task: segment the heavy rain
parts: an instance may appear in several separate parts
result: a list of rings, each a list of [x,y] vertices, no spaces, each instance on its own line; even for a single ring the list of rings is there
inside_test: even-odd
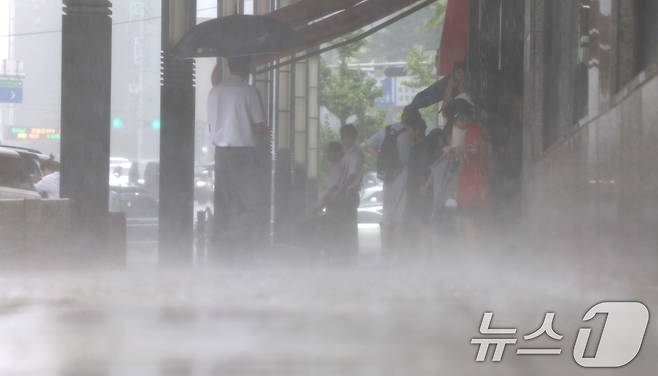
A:
[[[650,0],[95,0],[0,0],[0,376],[405,375],[649,375],[657,369],[658,330],[652,316],[658,310],[658,53],[658,2]]]

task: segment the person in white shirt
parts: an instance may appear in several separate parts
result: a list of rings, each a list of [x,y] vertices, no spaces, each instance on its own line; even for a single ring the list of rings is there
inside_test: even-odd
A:
[[[345,175],[345,170],[343,162],[344,152],[342,144],[338,142],[330,142],[327,146],[327,161],[329,165],[329,173],[326,180],[326,188],[322,194],[319,205],[316,211],[319,211],[324,208],[332,214],[336,209],[336,203],[342,192],[342,186]]]
[[[345,176],[344,171],[343,159],[344,153],[342,144],[336,141],[327,143],[326,150],[326,160],[328,164],[328,172],[320,199],[313,212],[313,216],[305,220],[300,226],[299,237],[309,250],[323,254],[327,257],[333,257],[342,246],[339,241],[343,236],[344,228],[342,194],[342,184]]]
[[[223,251],[221,255],[231,257],[234,250],[250,251],[262,244],[265,239],[267,224],[266,163],[264,150],[269,146],[269,134],[262,102],[258,90],[248,83],[250,64],[249,57],[229,58],[228,63],[231,75],[213,87],[208,98],[208,119],[212,141],[216,147],[215,168],[215,245]]]
[[[341,127],[340,132],[341,142],[344,148],[344,154],[342,162],[344,176],[341,183],[342,199],[342,206],[344,209],[344,223],[345,229],[343,241],[345,245],[342,254],[338,257],[343,257],[342,261],[349,262],[354,260],[358,253],[358,227],[357,218],[359,202],[359,194],[362,184],[364,169],[364,155],[357,143],[358,136],[358,132],[355,126],[350,123]]]
[[[44,161],[41,166],[43,176],[41,180],[35,184],[35,188],[44,198],[55,199],[59,198],[60,180],[59,163],[52,159]]]

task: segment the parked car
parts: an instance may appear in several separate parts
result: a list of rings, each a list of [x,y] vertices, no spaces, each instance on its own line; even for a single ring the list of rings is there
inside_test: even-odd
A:
[[[26,162],[17,151],[8,148],[0,147],[0,199],[40,199],[41,197],[36,191],[32,182]]]
[[[382,206],[381,205],[375,205],[363,206],[358,208],[358,232],[360,253],[365,254],[379,253],[381,248],[381,231],[380,224],[382,221]]]
[[[365,172],[363,179],[363,183],[362,185],[364,189],[370,188],[371,187],[380,186],[384,183],[377,177],[377,173],[373,172],[367,172],[366,174]]]
[[[110,188],[110,197],[109,206],[111,212],[121,212],[125,213],[127,226],[127,243],[156,243],[158,239],[158,201],[149,194],[145,189],[138,187],[126,187],[114,186]]]
[[[213,201],[214,195],[214,162],[209,164],[201,164],[196,166],[195,171],[195,200],[201,204],[206,204]]]
[[[381,206],[383,202],[383,185],[378,185],[363,189],[361,196],[360,205],[361,207],[366,206]]]
[[[51,156],[34,149],[27,148],[14,146],[3,145],[0,147],[12,150],[18,153],[23,160],[31,180],[34,183],[38,182],[43,177],[43,173],[41,167],[42,163],[51,159]]]
[[[129,185],[130,181],[130,171],[132,166],[132,162],[126,158],[110,157],[110,174],[109,178],[110,186],[115,187],[125,187]]]

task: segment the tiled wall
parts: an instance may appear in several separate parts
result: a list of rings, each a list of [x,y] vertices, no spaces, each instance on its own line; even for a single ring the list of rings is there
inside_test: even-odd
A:
[[[524,181],[524,212],[536,235],[547,244],[578,256],[584,256],[594,266],[602,263],[622,271],[626,268],[641,275],[655,275],[658,268],[658,76],[654,65],[620,91],[612,100],[612,106],[601,114],[575,127],[572,135],[554,146],[531,168]]]

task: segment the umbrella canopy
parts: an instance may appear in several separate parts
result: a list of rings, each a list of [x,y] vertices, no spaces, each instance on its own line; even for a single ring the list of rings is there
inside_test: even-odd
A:
[[[469,37],[469,24],[470,10],[468,1],[454,0],[449,0],[447,5],[440,45],[439,54],[439,64],[438,69],[439,75],[443,76],[451,74],[455,63],[464,63],[468,49]]]
[[[303,44],[302,38],[290,27],[285,23],[268,16],[246,15],[233,15],[204,22],[196,26],[186,34],[173,50],[173,54],[181,58],[208,57],[231,57],[261,55],[271,55],[295,48]]]

